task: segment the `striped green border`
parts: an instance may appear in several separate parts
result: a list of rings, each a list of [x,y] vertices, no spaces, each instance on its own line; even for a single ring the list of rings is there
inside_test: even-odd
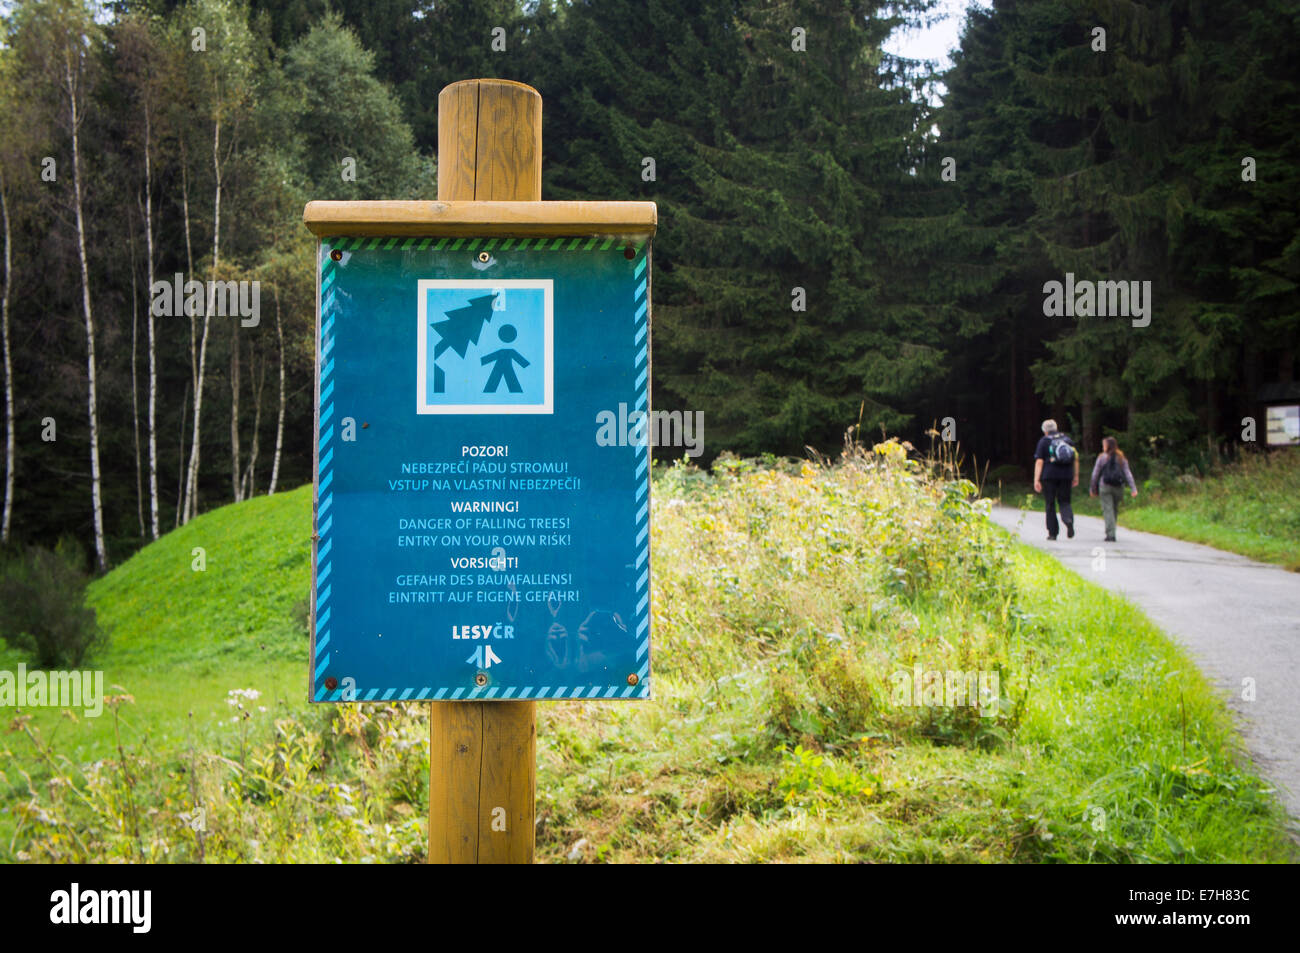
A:
[[[490,251],[499,247],[499,251],[606,251],[613,247],[622,248],[630,243],[636,254],[640,254],[649,239],[642,238],[633,242],[623,239],[608,237],[602,240],[597,237],[490,238],[443,238],[357,237],[331,236],[321,238],[322,245],[332,250],[357,251],[382,249],[452,251],[474,251],[479,250]]]

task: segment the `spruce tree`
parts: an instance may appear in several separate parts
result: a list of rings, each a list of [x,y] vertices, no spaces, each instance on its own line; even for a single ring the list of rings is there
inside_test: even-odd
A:
[[[898,428],[916,399],[941,373],[944,341],[939,310],[917,300],[923,270],[917,263],[942,236],[923,230],[925,203],[913,184],[925,113],[898,65],[880,54],[880,44],[901,21],[887,6],[914,17],[931,4],[716,2],[665,4],[637,32],[626,29],[642,5],[628,2],[574,5],[548,59],[555,78],[570,77],[568,89],[548,100],[548,142],[560,144],[548,162],[552,196],[652,198],[660,205],[660,230],[655,249],[655,405],[707,409],[710,450],[801,452],[805,445],[834,446],[865,405],[864,424]]]

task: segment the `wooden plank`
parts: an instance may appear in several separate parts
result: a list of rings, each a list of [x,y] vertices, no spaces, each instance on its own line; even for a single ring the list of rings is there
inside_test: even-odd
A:
[[[489,237],[555,235],[629,236],[641,239],[653,235],[657,225],[657,208],[652,202],[557,201],[315,201],[307,203],[302,221],[316,236],[424,236]],[[468,188],[465,177],[453,169],[449,178]]]
[[[482,711],[482,744],[484,752],[494,752],[496,756],[483,758],[479,792],[480,801],[477,863],[532,864],[535,845],[536,703],[524,701],[468,703]]]
[[[432,703],[430,747],[429,834],[429,863],[473,862],[477,859],[479,840],[479,791],[477,783],[484,754],[482,704]]]
[[[474,178],[476,166],[476,151],[479,80],[471,80],[447,85],[439,95],[438,151],[438,181],[439,197],[454,196],[470,200],[474,199]]]
[[[522,84],[480,80],[479,99],[476,178],[473,198],[479,201],[507,200],[541,196],[541,135],[542,101],[537,91]],[[440,187],[439,198],[452,197],[443,194]]]
[[[529,701],[489,702],[432,702],[430,712],[429,862],[464,863],[533,863],[534,846],[536,703]],[[444,142],[444,127],[453,124],[458,128],[446,130],[447,141],[456,145],[451,153],[439,152],[438,198],[444,203],[473,201],[479,192],[490,192],[491,199],[540,204],[540,96],[523,84],[482,80],[453,84],[440,94],[439,143]],[[463,145],[472,130],[478,147],[469,156],[468,169]],[[472,82],[478,91],[472,112],[468,107],[469,99],[459,88],[469,89]],[[490,113],[480,113],[486,89]],[[444,102],[454,105],[452,111],[443,113]]]

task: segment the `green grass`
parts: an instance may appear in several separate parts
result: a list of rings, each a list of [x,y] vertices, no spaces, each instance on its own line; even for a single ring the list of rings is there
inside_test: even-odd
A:
[[[1300,481],[1300,452],[1283,451],[1267,454],[1252,454],[1239,462],[1217,469],[1204,478],[1189,474],[1139,481],[1140,493],[1136,501],[1126,496],[1120,510],[1120,526],[1204,544],[1300,572],[1300,498],[1296,497]],[[1087,495],[1086,472],[1072,498],[1076,512],[1100,517],[1100,503]],[[1022,505],[1030,491],[1029,485],[1004,484],[1001,488],[1002,500],[1010,505]],[[1033,495],[1031,509],[1043,511],[1042,496]],[[987,488],[996,495],[998,488]]]
[[[738,861],[1088,861],[1287,860],[1295,857],[1272,793],[1242,769],[1228,715],[1193,666],[1135,607],[1064,570],[1051,558],[1010,544],[1001,530],[981,528],[937,486],[912,484],[899,469],[807,475],[748,474],[733,482],[660,481],[656,502],[656,702],[646,708],[548,708],[539,743],[547,753],[539,780],[542,851],[551,859]],[[945,709],[909,709],[890,704],[887,676],[918,661],[927,669],[1000,670],[1004,706],[996,719]]]
[[[543,861],[1295,861],[1277,799],[1243,766],[1225,707],[1190,663],[1135,607],[1067,572],[1050,558],[1014,544],[967,501],[970,485],[930,479],[887,447],[833,468],[794,465],[767,469],[724,458],[711,475],[681,466],[657,473],[654,493],[653,700],[539,704],[537,853]],[[213,511],[147,548],[93,586],[90,595],[113,639],[93,660],[135,700],[115,702],[101,718],[74,721],[48,709],[19,716],[0,753],[0,859],[413,862],[424,856],[428,713],[418,704],[310,706],[305,702],[306,638],[299,607],[309,583],[310,487]],[[997,709],[900,705],[890,676],[913,667],[999,674]],[[226,701],[236,687],[262,692],[240,710]],[[195,546],[207,550],[207,572],[190,569]],[[207,812],[203,833],[188,824],[198,804]]]
[[[221,508],[201,516],[140,551],[120,567],[90,585],[87,599],[110,638],[107,649],[89,661],[105,671],[105,686],[115,684],[136,697],[127,721],[148,729],[157,744],[174,745],[188,732],[191,715],[201,723],[227,713],[228,690],[255,687],[269,700],[305,701],[307,634],[305,613],[310,587],[311,486],[294,491]],[[83,760],[103,756],[114,749],[109,718],[83,719],[67,749],[69,755]],[[196,571],[194,548],[203,548],[206,569]],[[56,714],[42,710],[36,722],[53,725]]]
[[[128,693],[134,701],[120,709],[121,728],[129,742],[172,752],[193,741],[215,745],[234,732],[226,699],[229,689],[257,689],[264,705],[280,710],[301,710],[306,699],[306,617],[299,617],[310,591],[311,486],[292,491],[214,510],[171,532],[89,586],[87,599],[110,638],[106,647],[87,660],[84,667],[103,670],[106,693]],[[28,709],[32,724],[69,763],[80,766],[115,754],[114,720],[108,713],[96,718],[49,709]],[[13,832],[13,811],[0,812],[0,858]],[[12,671],[24,657],[19,653],[4,648],[0,668]],[[196,546],[205,551],[206,570],[195,571]],[[20,787],[10,786],[8,808]],[[9,736],[9,749],[24,746]],[[0,782],[17,780],[11,771]],[[40,770],[39,762],[21,766]]]

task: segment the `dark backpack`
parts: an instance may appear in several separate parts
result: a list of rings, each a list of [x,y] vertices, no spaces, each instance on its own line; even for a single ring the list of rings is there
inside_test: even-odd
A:
[[[1110,454],[1101,471],[1100,478],[1101,482],[1108,485],[1121,486],[1126,482],[1123,465],[1116,454]]]
[[[1068,441],[1068,436],[1059,432],[1050,436],[1050,443],[1047,451],[1048,461],[1059,464],[1071,464],[1075,458],[1075,451],[1073,447]]]

